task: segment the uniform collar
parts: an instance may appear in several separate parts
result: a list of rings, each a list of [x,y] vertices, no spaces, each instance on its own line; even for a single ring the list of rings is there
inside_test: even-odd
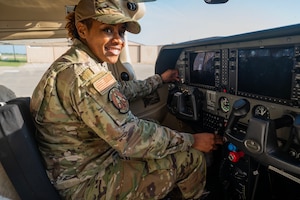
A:
[[[98,62],[102,64],[104,64],[104,62],[103,61],[98,59],[92,52],[88,47],[88,46],[83,43],[83,42],[78,39],[75,38],[73,41],[73,42],[72,46],[76,48],[80,49],[84,51],[93,59]]]

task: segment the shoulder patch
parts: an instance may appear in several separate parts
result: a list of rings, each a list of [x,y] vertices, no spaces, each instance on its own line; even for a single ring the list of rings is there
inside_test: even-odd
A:
[[[82,72],[81,76],[83,80],[88,80],[92,78],[94,74],[90,69],[89,67],[87,70],[86,68],[86,70]]]
[[[113,75],[109,72],[107,72],[107,73],[103,75],[100,79],[96,80],[93,84],[94,88],[102,95],[106,94],[110,89],[114,87],[117,82]]]
[[[120,113],[124,114],[128,112],[129,110],[129,103],[127,99],[118,89],[114,87],[109,92],[108,98],[112,103],[119,111]]]

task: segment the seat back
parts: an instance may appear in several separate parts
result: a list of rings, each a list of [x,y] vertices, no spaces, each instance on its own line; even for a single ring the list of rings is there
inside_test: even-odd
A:
[[[34,136],[36,129],[31,116],[29,107],[30,103],[30,97],[21,97],[8,101],[5,105],[0,107],[0,160],[7,174],[19,195],[22,200],[56,200],[60,199],[57,191],[51,183],[46,173],[42,158],[37,146]]]

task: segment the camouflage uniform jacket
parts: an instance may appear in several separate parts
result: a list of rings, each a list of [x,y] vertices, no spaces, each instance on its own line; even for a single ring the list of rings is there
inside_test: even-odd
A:
[[[158,159],[172,153],[189,149],[193,142],[193,138],[190,134],[180,133],[152,122],[136,118],[129,110],[128,100],[149,94],[160,86],[162,82],[160,75],[155,75],[143,81],[137,81],[117,82],[108,70],[105,63],[98,62],[96,58],[84,44],[77,40],[68,51],[55,61],[45,73],[32,94],[31,111],[38,129],[37,137],[39,142],[39,147],[46,162],[48,176],[57,189],[65,189],[87,180],[102,171],[109,165],[114,163],[117,157],[124,157],[130,159]]]

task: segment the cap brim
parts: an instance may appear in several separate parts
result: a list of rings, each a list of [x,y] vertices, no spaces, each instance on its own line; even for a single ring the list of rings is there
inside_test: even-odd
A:
[[[141,29],[140,25],[137,21],[123,15],[113,14],[111,15],[103,15],[92,17],[95,19],[103,23],[108,24],[118,24],[125,23],[126,25],[126,30],[129,32],[136,34],[140,33]]]

